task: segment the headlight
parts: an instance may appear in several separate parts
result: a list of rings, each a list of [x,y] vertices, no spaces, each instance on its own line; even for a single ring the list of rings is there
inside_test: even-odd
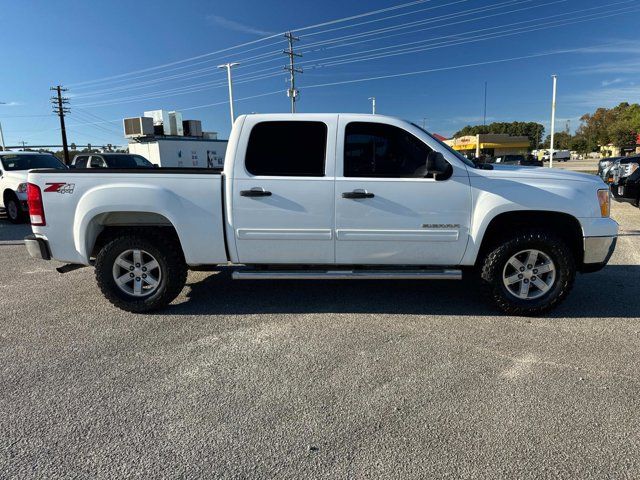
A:
[[[599,203],[602,217],[610,217],[610,190],[606,189],[599,189],[597,193]]]
[[[16,191],[19,193],[26,193],[27,189],[27,183],[22,183],[20,184],[19,184]]]

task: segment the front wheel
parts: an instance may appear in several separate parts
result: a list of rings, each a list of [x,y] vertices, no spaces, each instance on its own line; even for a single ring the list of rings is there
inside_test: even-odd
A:
[[[530,231],[505,239],[493,248],[486,256],[482,264],[481,279],[488,291],[489,295],[500,309],[509,314],[528,316],[533,316],[545,313],[555,307],[566,298],[574,283],[576,271],[574,255],[563,239],[549,232],[541,231]]]
[[[118,237],[108,243],[101,249],[96,258],[95,268],[98,285],[105,297],[114,305],[123,310],[131,312],[146,312],[164,307],[177,297],[186,283],[187,269],[179,244],[160,236],[132,234]]]

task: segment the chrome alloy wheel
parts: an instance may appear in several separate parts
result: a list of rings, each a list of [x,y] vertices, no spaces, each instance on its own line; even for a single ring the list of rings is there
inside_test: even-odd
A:
[[[534,300],[546,294],[553,287],[556,277],[556,266],[548,255],[538,250],[531,249],[521,251],[512,256],[507,262],[503,270],[503,283],[508,292],[517,298],[524,300]]]
[[[123,251],[116,259],[113,266],[113,278],[118,288],[129,295],[140,297],[149,295],[155,292],[160,284],[162,273],[158,261],[150,254],[144,250],[134,249]]]

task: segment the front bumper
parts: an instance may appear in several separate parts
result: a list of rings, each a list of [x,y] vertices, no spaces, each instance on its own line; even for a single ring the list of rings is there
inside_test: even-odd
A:
[[[46,260],[51,260],[51,253],[48,242],[44,239],[37,236],[33,234],[29,234],[24,239],[25,245],[30,256],[34,258]]]
[[[585,273],[599,271],[608,263],[615,249],[617,241],[617,236],[611,236],[607,237],[584,237],[584,257],[582,271]]]
[[[636,203],[640,197],[640,184],[637,182],[626,182],[623,178],[620,182],[611,186],[611,189],[614,199],[619,202],[623,202]]]

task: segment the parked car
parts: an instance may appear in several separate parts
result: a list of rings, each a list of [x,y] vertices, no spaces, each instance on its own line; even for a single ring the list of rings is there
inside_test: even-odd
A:
[[[554,150],[554,152],[553,157],[554,161],[563,161],[565,162],[571,159],[571,154],[569,150]],[[548,150],[544,152],[543,157],[543,161],[549,161],[550,159],[550,153]]]
[[[608,183],[609,173],[611,168],[616,162],[625,157],[610,157],[601,159],[598,163],[598,174],[604,181]]]
[[[153,168],[156,166],[140,155],[120,153],[102,153],[98,154],[80,154],[75,156],[70,166],[71,169],[102,168],[128,169],[135,168]]]
[[[506,165],[484,170],[414,124],[377,114],[243,114],[234,122],[223,171],[196,169],[117,170],[113,169],[40,170],[29,173],[28,197],[33,233],[24,240],[31,256],[79,265],[95,265],[97,283],[107,299],[123,310],[141,312],[159,308],[173,300],[184,287],[188,268],[231,268],[233,279],[461,279],[464,273],[480,272],[480,280],[497,306],[512,315],[539,315],[556,306],[569,293],[577,272],[597,271],[607,263],[615,247],[619,225],[609,217],[610,193],[597,176],[552,169],[528,169]]]
[[[636,206],[640,206],[640,156],[633,156],[620,159],[616,162],[614,169],[611,186],[611,191],[615,199],[621,202],[626,202],[634,204]]]
[[[26,220],[27,204],[27,174],[28,170],[36,168],[61,169],[67,168],[53,154],[33,152],[26,152],[0,151],[0,191],[2,194],[0,206],[5,209],[8,219],[13,223],[21,223]]]
[[[543,167],[543,162],[537,159],[532,155],[505,155],[494,158],[493,163],[507,165],[531,166]]]

